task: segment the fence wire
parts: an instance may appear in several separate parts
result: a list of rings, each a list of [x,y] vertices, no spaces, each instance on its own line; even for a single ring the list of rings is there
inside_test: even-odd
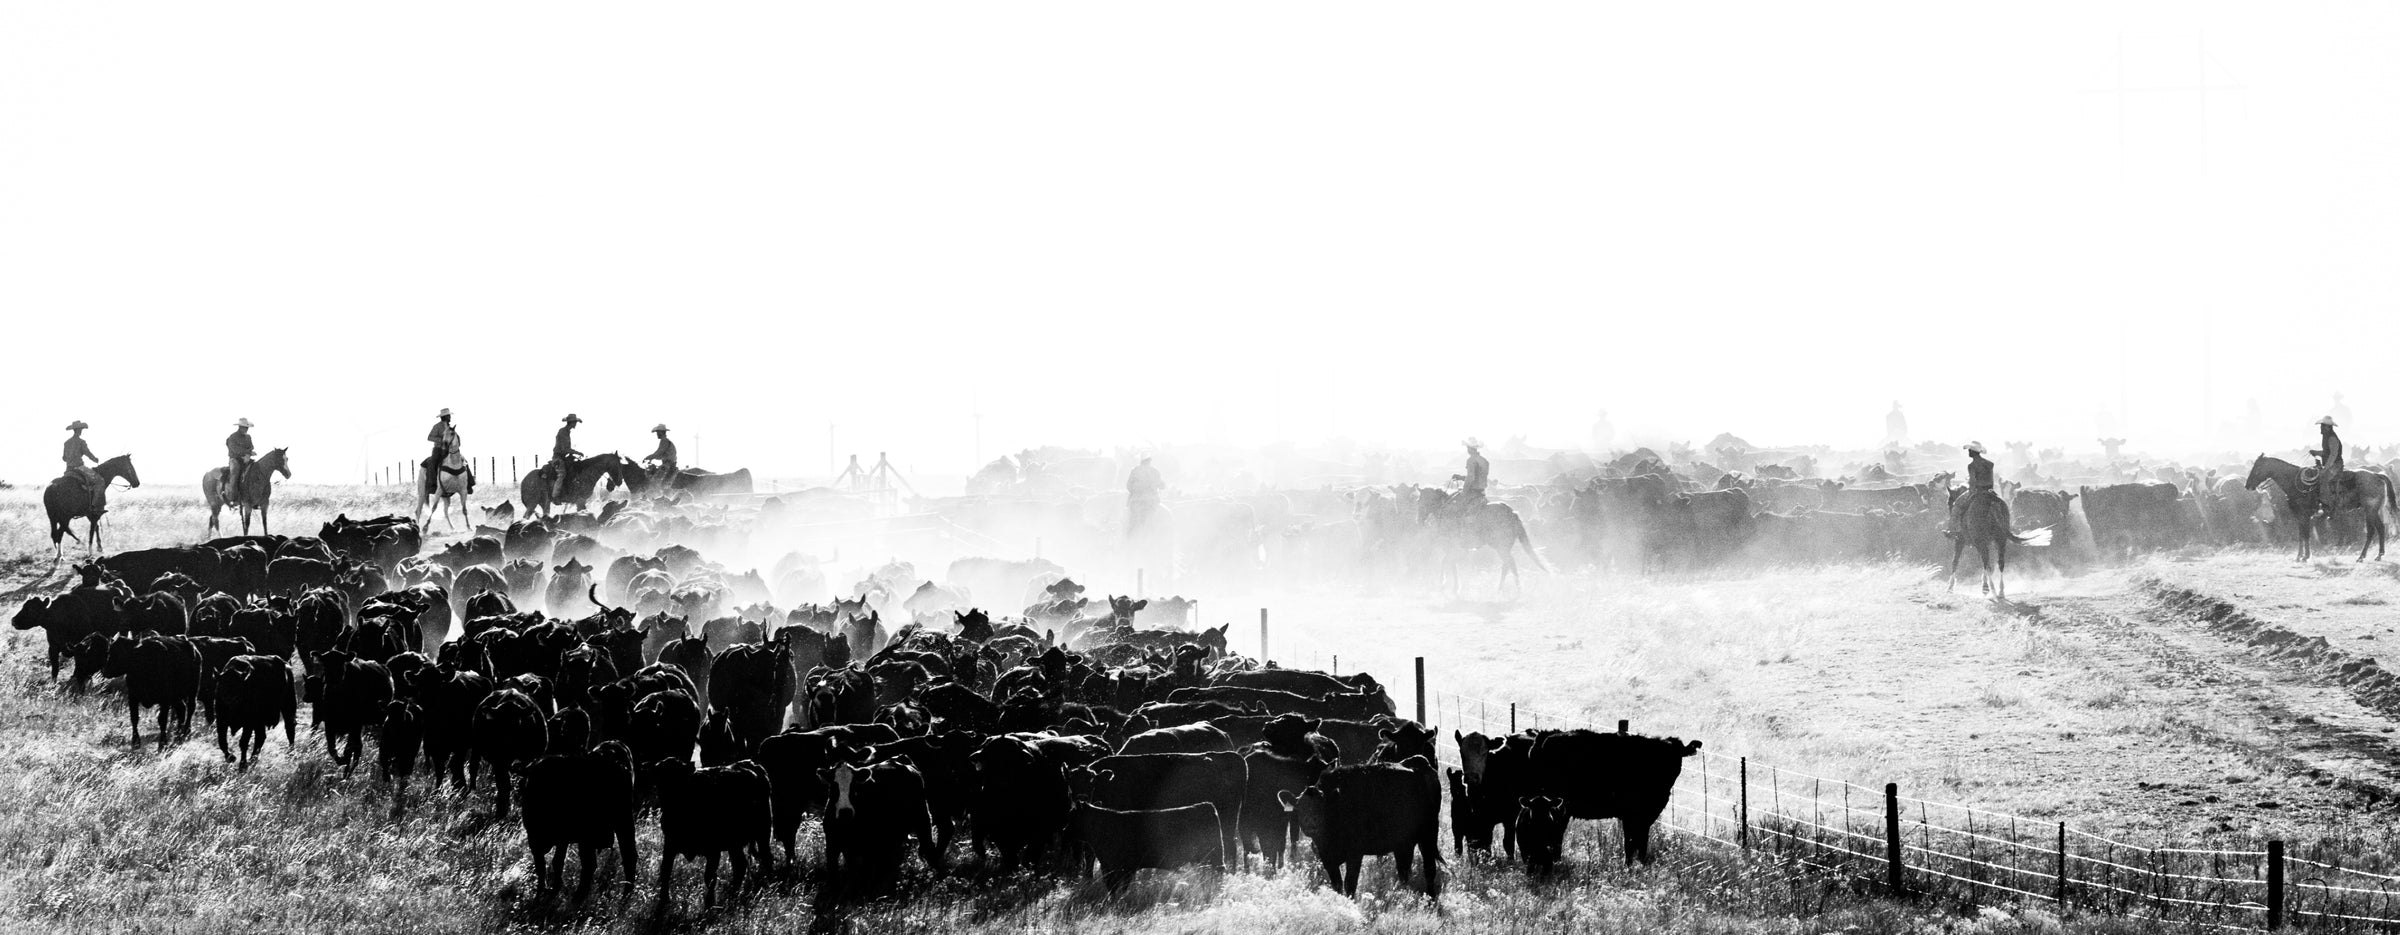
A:
[[[2145,847],[2074,829],[2065,823],[1903,795],[1895,796],[1904,887],[1977,905],[1996,901],[2044,903],[2079,912],[2141,916],[2198,928],[2262,931],[2269,926],[2269,853],[2261,850]],[[1777,767],[1706,749],[1685,762],[1659,825],[1713,846],[1748,849],[1793,866],[1871,881],[1888,881],[1891,846],[1885,790]],[[2339,859],[2287,856],[2282,926],[2319,931],[2400,931],[2400,877],[2347,867]],[[1458,737],[1472,733],[1494,738],[1534,729],[1618,729],[1587,715],[1538,710],[1493,699],[1431,690],[1423,692],[1425,722],[1440,728],[1439,753],[1446,764],[1458,763]],[[1400,674],[1383,680],[1405,715],[1414,713],[1414,696],[1403,697],[1413,661],[1342,654],[1342,670]],[[1300,643],[1294,650],[1333,656]]]

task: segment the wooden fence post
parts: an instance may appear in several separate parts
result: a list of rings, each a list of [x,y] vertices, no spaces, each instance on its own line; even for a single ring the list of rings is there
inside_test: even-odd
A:
[[[2270,840],[2267,849],[2267,894],[2266,929],[2277,930],[2282,927],[2285,910],[2285,843],[2280,840]]]
[[[1414,665],[1416,688],[1416,720],[1419,725],[1426,725],[1426,693],[1425,662],[1424,657],[1414,657]]]
[[[1901,817],[1897,783],[1887,783],[1885,791],[1886,809],[1886,848],[1888,884],[1894,895],[1906,895],[1901,833]]]
[[[1748,813],[1749,797],[1749,789],[1747,779],[1747,759],[1745,755],[1739,759],[1739,805],[1738,816],[1739,820],[1738,841],[1741,847],[1746,850],[1751,845]]]
[[[1621,718],[1617,723],[1617,734],[1624,735],[1629,732],[1629,721]]]
[[[518,460],[516,456],[511,456],[511,478],[510,483],[515,484],[521,481],[518,465]]]
[[[1517,733],[1517,704],[1512,701],[1509,705],[1509,731],[1511,735]]]
[[[1259,613],[1259,637],[1260,657],[1262,664],[1271,659],[1269,647],[1269,614],[1267,608],[1261,607]]]
[[[2067,839],[2066,822],[2060,821],[2057,827],[2056,874],[2056,899],[2063,913],[2068,904],[2068,895],[2069,882],[2066,843]]]

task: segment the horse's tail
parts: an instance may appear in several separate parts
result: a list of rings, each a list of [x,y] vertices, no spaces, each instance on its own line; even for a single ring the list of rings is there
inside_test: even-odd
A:
[[[1539,556],[1531,542],[1522,518],[1511,510],[1510,515],[1513,531],[1513,540],[1510,547],[1521,544],[1530,559],[1536,566],[1546,573],[1551,571]]]
[[[2384,506],[2393,513],[2395,521],[2400,521],[2400,495],[2396,495],[2395,481],[2388,475],[2376,473],[2384,489]]]

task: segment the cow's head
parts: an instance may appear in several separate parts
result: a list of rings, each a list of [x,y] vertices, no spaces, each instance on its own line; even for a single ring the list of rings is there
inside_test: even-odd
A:
[[[1563,851],[1563,842],[1569,819],[1564,800],[1554,796],[1528,796],[1520,799],[1516,822],[1516,833],[1519,845],[1529,865],[1539,868],[1546,868],[1556,863]]]
[[[1480,784],[1485,777],[1491,752],[1497,748],[1496,738],[1488,737],[1480,732],[1460,733],[1454,731],[1454,736],[1459,752],[1459,760],[1467,782]]]

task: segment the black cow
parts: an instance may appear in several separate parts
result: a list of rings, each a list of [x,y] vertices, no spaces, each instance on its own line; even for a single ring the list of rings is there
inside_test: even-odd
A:
[[[845,750],[846,733],[855,728],[846,727],[809,731],[788,730],[762,739],[755,760],[767,771],[772,799],[775,838],[782,843],[787,864],[796,860],[797,833],[804,817],[819,812],[826,798],[826,788],[819,772],[834,766],[845,752],[855,758],[863,747]],[[864,724],[855,729],[875,731],[874,737],[885,743],[899,738],[887,728]]]
[[[733,731],[745,751],[754,750],[759,740],[781,729],[786,712],[796,693],[786,648],[780,645],[742,644],[731,647],[716,657],[709,668],[709,683],[705,691],[711,708],[727,712],[732,720]]]
[[[1154,729],[1136,734],[1127,739],[1117,752],[1127,755],[1162,753],[1204,753],[1235,750],[1236,746],[1224,731],[1211,724],[1202,723]]]
[[[1438,729],[1425,727],[1412,721],[1399,721],[1379,732],[1377,749],[1374,758],[1376,762],[1401,763],[1413,756],[1420,756],[1431,762],[1437,761],[1436,744]]]
[[[1270,867],[1280,866],[1293,831],[1290,815],[1283,809],[1280,800],[1285,793],[1296,795],[1315,782],[1331,759],[1300,758],[1281,755],[1269,749],[1255,749],[1245,755],[1246,779],[1242,810],[1238,824],[1240,838],[1246,852],[1260,853]]]
[[[1178,688],[1169,693],[1168,700],[1174,702],[1214,701],[1228,704],[1260,706],[1269,714],[1293,713],[1322,718],[1365,719],[1383,715],[1388,701],[1375,692],[1339,693],[1313,697],[1283,691],[1229,686]]]
[[[1343,894],[1355,896],[1362,857],[1374,854],[1392,854],[1396,878],[1405,882],[1412,871],[1412,850],[1422,859],[1426,874],[1424,891],[1430,899],[1439,895],[1439,856],[1440,782],[1430,761],[1414,757],[1405,764],[1374,763],[1330,768],[1302,793],[1279,795],[1279,801],[1293,813],[1301,830],[1311,839],[1329,879]]]
[[[1380,697],[1383,715],[1397,715],[1397,708],[1384,689],[1370,674],[1361,672],[1346,676],[1336,676],[1316,671],[1285,669],[1257,669],[1253,670],[1218,673],[1210,678],[1210,684],[1284,691],[1314,697],[1340,693],[1370,692]]]
[[[187,606],[179,595],[161,592],[136,595],[123,599],[119,605],[123,629],[128,632],[154,632],[162,635],[177,636],[186,634],[189,620]]]
[[[1171,869],[1203,864],[1217,870],[1224,869],[1226,856],[1219,833],[1220,818],[1214,806],[1204,803],[1158,810],[1114,810],[1086,804],[1077,804],[1071,818],[1072,831],[1098,861],[1104,886],[1111,895],[1122,894],[1138,869]]]
[[[969,758],[972,780],[969,797],[972,845],[978,862],[982,862],[986,843],[996,848],[1003,866],[1014,867],[1022,860],[1039,860],[1067,823],[1072,800],[1065,774],[1068,757],[1021,737],[1003,736],[987,738]]]
[[[1529,762],[1533,793],[1562,797],[1570,817],[1591,820],[1614,818],[1620,820],[1626,864],[1654,862],[1649,843],[1650,828],[1665,808],[1684,758],[1696,754],[1700,741],[1683,742],[1676,738],[1575,730],[1539,734],[1531,747]]]
[[[847,867],[847,885],[852,893],[878,893],[889,889],[896,880],[909,836],[918,839],[920,855],[929,868],[942,868],[921,773],[905,758],[862,766],[840,763],[821,774],[831,791],[825,815],[826,873],[839,879]]]
[[[137,589],[147,589],[165,574],[182,574],[207,589],[229,590],[222,568],[222,557],[218,550],[205,547],[179,547],[135,550],[113,554],[98,560],[100,564]]]
[[[673,867],[677,857],[704,858],[704,908],[713,907],[719,855],[731,855],[734,876],[728,889],[738,893],[748,873],[750,857],[755,855],[766,869],[772,866],[771,836],[773,828],[770,782],[764,768],[749,760],[731,766],[697,769],[686,759],[665,759],[649,764],[660,790],[661,836],[658,900],[662,908],[671,896]]]
[[[984,735],[970,731],[953,730],[909,737],[874,745],[868,762],[880,762],[904,759],[917,769],[923,781],[925,800],[932,819],[935,836],[934,852],[946,853],[958,827],[967,820],[974,776],[970,757],[984,740]]]
[[[315,720],[320,723],[330,757],[348,773],[356,768],[366,728],[379,723],[386,705],[393,700],[394,687],[388,671],[381,663],[355,657],[339,649],[320,653],[316,658],[322,674],[323,686],[314,710]]]
[[[116,636],[110,641],[107,658],[101,671],[104,676],[124,678],[123,692],[131,717],[132,744],[138,748],[141,711],[146,705],[159,709],[159,750],[166,750],[173,736],[188,738],[191,718],[196,705],[202,665],[200,654],[185,637],[153,636]]]
[[[658,663],[673,666],[682,670],[695,687],[697,699],[707,697],[708,685],[713,670],[714,656],[701,639],[687,637],[674,640],[665,644],[654,660]]]
[[[485,696],[475,709],[470,735],[474,758],[491,766],[496,786],[494,820],[503,820],[507,817],[512,783],[512,772],[542,755],[547,745],[546,725],[542,715],[532,698],[517,689],[497,689]]]
[[[1515,835],[1520,841],[1529,871],[1538,876],[1547,877],[1552,873],[1563,852],[1564,838],[1570,817],[1565,800],[1554,796],[1530,796],[1522,799],[1513,823]],[[1488,828],[1485,840],[1488,848]]]
[[[521,816],[538,886],[545,882],[550,891],[563,890],[563,865],[569,845],[579,848],[579,900],[589,894],[599,849],[615,846],[621,858],[624,890],[630,894],[639,868],[635,832],[635,767],[631,752],[623,743],[608,741],[591,750],[546,755],[525,767]],[[546,853],[555,852],[546,875],[542,864]]]
[[[1323,720],[1288,714],[1275,716],[1264,723],[1260,730],[1260,739],[1271,751],[1280,756],[1302,760],[1320,758],[1330,762],[1341,762],[1341,747],[1319,730]]]
[[[287,661],[277,657],[244,654],[229,658],[216,673],[214,705],[219,747],[227,762],[237,762],[237,769],[245,771],[262,751],[270,730],[280,722],[284,728],[288,746],[296,744],[296,696]],[[229,734],[236,741],[229,745]]]
[[[76,588],[54,598],[34,597],[28,599],[13,619],[13,626],[20,630],[43,628],[48,641],[50,674],[55,681],[69,648],[93,635],[113,635],[124,631],[117,605],[120,592],[104,588]]]
[[[1087,767],[1090,787],[1085,799],[1102,807],[1126,810],[1157,810],[1206,803],[1216,807],[1220,822],[1222,852],[1239,855],[1238,826],[1247,785],[1246,763],[1239,753],[1219,752],[1202,754],[1156,754],[1118,755],[1101,758]],[[1076,781],[1084,781],[1081,770]]]
[[[692,759],[699,732],[704,722],[699,706],[690,695],[678,688],[650,693],[635,702],[626,739],[637,760],[646,770],[649,764],[668,759],[687,763]]]
[[[494,680],[478,671],[445,665],[422,673],[415,693],[422,710],[422,742],[434,785],[437,789],[446,778],[462,791],[469,786],[468,771],[475,762],[473,755],[473,723],[481,702],[495,690]]]
[[[423,740],[423,709],[412,701],[396,699],[385,706],[378,733],[377,744],[379,779],[386,782],[397,780],[399,789],[404,790],[413,771]]]

